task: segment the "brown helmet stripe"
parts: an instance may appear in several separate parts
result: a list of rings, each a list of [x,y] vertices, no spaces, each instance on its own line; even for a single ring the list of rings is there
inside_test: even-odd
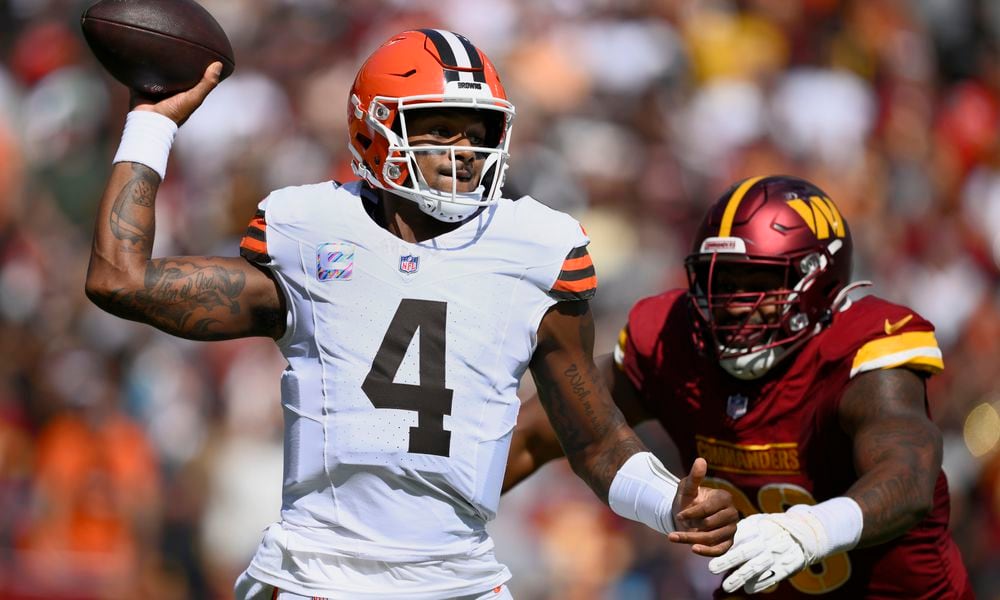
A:
[[[459,80],[460,76],[458,71],[451,67],[457,67],[456,58],[451,46],[445,38],[441,31],[427,28],[418,30],[425,34],[433,43],[439,55],[441,61],[444,66],[444,76],[446,81],[450,82]]]
[[[464,36],[448,31],[433,29],[420,29],[434,44],[444,67],[446,81],[471,81],[486,83],[483,61],[476,47]]]
[[[474,81],[486,83],[485,73],[483,68],[483,64],[478,49],[464,36],[456,33],[455,35],[463,45],[468,56],[471,68],[474,69],[473,74]]]

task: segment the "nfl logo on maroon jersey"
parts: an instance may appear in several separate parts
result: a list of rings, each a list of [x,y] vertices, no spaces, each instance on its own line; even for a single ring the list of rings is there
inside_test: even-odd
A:
[[[726,412],[729,417],[735,420],[745,415],[748,407],[748,397],[741,394],[730,395],[727,401],[727,407]]]
[[[403,273],[408,274],[412,274],[416,273],[419,267],[419,257],[412,255],[404,255],[400,257],[399,270]]]

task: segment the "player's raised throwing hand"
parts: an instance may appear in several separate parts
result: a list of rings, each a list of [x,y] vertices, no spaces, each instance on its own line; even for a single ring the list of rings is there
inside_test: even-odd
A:
[[[155,112],[165,116],[174,121],[178,126],[184,123],[203,102],[207,96],[219,83],[223,67],[222,62],[214,62],[207,67],[201,80],[192,88],[158,101],[144,96],[136,90],[131,90],[130,106],[132,110]]]

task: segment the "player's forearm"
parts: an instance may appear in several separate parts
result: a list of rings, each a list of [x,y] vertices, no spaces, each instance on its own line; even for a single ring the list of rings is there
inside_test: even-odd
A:
[[[925,419],[903,417],[881,420],[877,427],[858,432],[855,439],[855,462],[860,476],[846,494],[857,502],[865,518],[859,546],[868,546],[885,542],[901,535],[926,517],[934,502],[934,489],[941,466],[942,445],[940,431]]]
[[[936,481],[941,463],[941,438],[938,429],[918,421],[899,422],[895,426],[880,428],[879,432],[866,435],[855,450],[860,477],[845,494],[857,502],[862,511],[864,524],[859,546],[870,546],[888,541],[901,535],[925,518],[932,508]]]
[[[593,317],[586,302],[560,302],[548,312],[540,324],[538,344],[530,366],[542,405],[561,446],[575,473],[584,480],[603,501],[608,502],[613,483],[625,462],[638,453],[646,453],[646,449],[628,426],[622,413],[617,407],[593,358],[594,334]],[[649,461],[644,464],[648,472]]]
[[[918,373],[902,368],[871,371],[857,376],[845,391],[840,404],[839,417],[843,430],[851,437],[854,463],[858,478],[845,494],[854,500],[861,509],[863,524],[859,545],[874,545],[897,537],[922,520],[933,506],[934,490],[942,459],[942,444],[940,431],[927,416],[924,379]]]
[[[215,340],[254,335],[271,335],[278,330],[272,310],[261,312],[260,306],[275,308],[276,300],[262,299],[249,290],[248,277],[261,275],[242,258],[182,257],[151,259],[155,226],[154,202],[160,179],[159,174],[143,164],[123,162],[116,164],[99,209],[86,285],[87,296],[100,308],[119,317],[149,324],[173,335],[198,340]]]
[[[632,433],[614,432],[600,440],[580,448],[572,454],[567,453],[567,457],[574,472],[590,486],[602,501],[609,502],[609,492],[613,480],[624,463],[635,454],[648,451],[644,445]]]
[[[568,365],[559,372],[536,377],[541,399],[563,451],[575,473],[585,481],[603,501],[607,502],[610,485],[623,463],[633,455],[647,450],[634,434],[602,385],[597,370],[591,366],[582,366],[574,362]]]
[[[150,259],[154,239],[155,221],[155,198],[160,182],[160,176],[147,166],[136,163],[122,162],[116,164],[100,204],[95,229],[95,235],[86,282],[87,295],[98,305],[113,312],[112,293],[117,290],[131,291],[141,287],[147,265]]]
[[[533,362],[532,370],[539,392],[539,396],[558,439],[575,473],[618,515],[641,523],[664,534],[674,531],[672,509],[678,488],[678,480],[644,446],[627,424],[625,418],[613,401],[590,356],[568,358],[565,353],[553,353]]]
[[[155,227],[155,200],[159,185],[165,175],[169,154],[180,122],[147,108],[142,110],[138,106],[127,115],[121,141],[113,161],[114,167],[99,206],[86,288],[88,296],[103,309],[111,310],[110,300],[113,292],[132,291],[140,288],[152,251]]]

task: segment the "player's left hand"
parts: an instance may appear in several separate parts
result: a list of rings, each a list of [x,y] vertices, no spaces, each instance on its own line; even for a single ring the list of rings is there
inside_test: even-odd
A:
[[[670,541],[679,543],[690,544],[694,553],[705,556],[716,557],[721,555],[732,546],[739,514],[734,505],[731,494],[723,490],[702,487],[701,484],[707,472],[707,462],[702,458],[696,458],[688,475],[679,482],[672,510],[676,531],[669,534]]]
[[[742,520],[738,524],[733,546],[724,554],[710,561],[709,568],[712,573],[721,574],[735,568],[724,580],[722,585],[725,592],[731,593],[742,587],[747,594],[760,592],[772,586],[823,557],[818,548],[822,546],[816,529],[810,521],[810,515],[797,511],[793,512],[752,515]]]

